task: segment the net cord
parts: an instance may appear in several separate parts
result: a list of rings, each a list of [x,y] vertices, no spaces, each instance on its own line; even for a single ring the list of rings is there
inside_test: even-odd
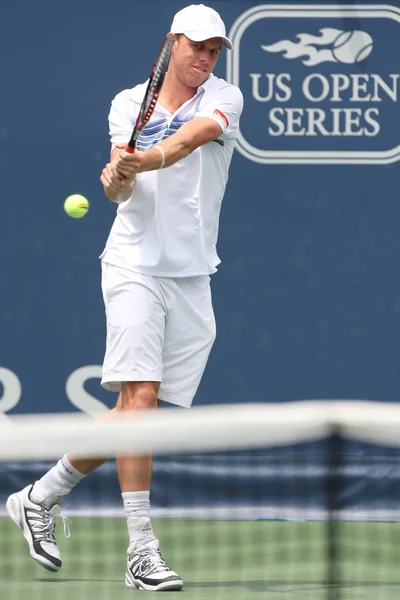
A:
[[[150,452],[161,455],[207,451],[252,449],[283,446],[326,439],[338,428],[344,437],[364,442],[396,447],[400,445],[400,405],[358,401],[302,401],[290,403],[253,403],[193,407],[189,410],[175,408],[131,414],[127,413],[116,414],[112,419],[99,421],[81,413],[72,413],[45,415],[3,416],[0,420],[0,460],[53,460],[68,451],[83,457],[110,457],[123,454],[146,454]]]

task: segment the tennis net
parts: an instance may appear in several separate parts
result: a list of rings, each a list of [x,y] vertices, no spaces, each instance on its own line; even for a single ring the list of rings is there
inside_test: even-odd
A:
[[[99,422],[79,414],[14,417],[0,421],[0,598],[7,600],[38,599],[49,600],[83,599],[109,600],[131,598],[136,592],[125,587],[124,579],[128,538],[113,458],[81,482],[61,504],[71,523],[71,537],[65,538],[59,523],[55,529],[64,564],[59,573],[50,573],[33,561],[24,547],[22,533],[5,513],[6,497],[35,481],[68,450],[78,457],[119,456],[154,453],[154,470],[151,495],[153,528],[160,541],[163,558],[184,579],[184,592],[189,600],[250,600],[287,600],[291,599],[334,600],[397,600],[400,596],[400,506],[400,406],[376,402],[316,402],[200,407],[185,411],[176,408]]]

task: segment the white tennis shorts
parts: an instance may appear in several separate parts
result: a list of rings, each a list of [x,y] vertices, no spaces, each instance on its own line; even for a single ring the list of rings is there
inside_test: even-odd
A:
[[[102,376],[102,386],[111,391],[120,391],[122,381],[157,381],[161,382],[158,396],[160,400],[185,407],[190,407],[202,377],[215,337],[216,328],[211,298],[210,279],[207,275],[182,278],[166,278],[143,275],[102,261],[102,289],[106,312],[107,330],[106,348]]]

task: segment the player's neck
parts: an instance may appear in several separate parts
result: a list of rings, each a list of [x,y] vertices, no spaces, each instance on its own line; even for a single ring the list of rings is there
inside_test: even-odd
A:
[[[176,112],[182,105],[195,96],[197,92],[197,88],[188,87],[178,80],[173,72],[168,71],[165,78],[164,82],[158,101],[162,106],[172,114]]]

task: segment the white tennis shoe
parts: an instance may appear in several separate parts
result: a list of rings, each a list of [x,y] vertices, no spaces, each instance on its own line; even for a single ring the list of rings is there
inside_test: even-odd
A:
[[[43,506],[32,502],[30,498],[30,493],[33,486],[31,485],[18,492],[13,494],[7,499],[6,506],[9,515],[22,531],[24,536],[24,540],[31,556],[40,564],[49,571],[57,571],[61,568],[62,563],[59,549],[56,542],[54,534],[55,526],[55,521],[57,517],[62,519],[64,527],[64,535],[70,538],[69,521],[62,513],[59,506],[55,505],[49,510]]]
[[[128,555],[127,568],[125,582],[128,587],[148,591],[178,591],[182,589],[183,585],[183,581],[177,574],[168,567],[160,553],[158,540],[153,538],[147,538],[131,545],[128,549]]]

